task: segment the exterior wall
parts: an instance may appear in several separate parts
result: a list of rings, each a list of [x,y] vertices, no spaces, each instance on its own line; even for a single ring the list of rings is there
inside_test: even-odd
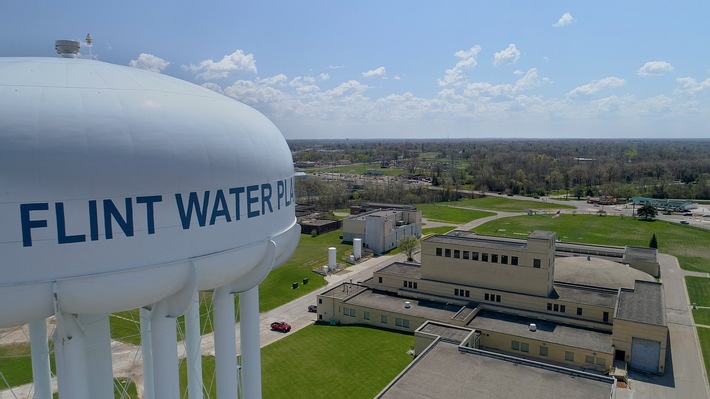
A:
[[[625,351],[625,361],[630,364],[632,353],[632,338],[640,338],[661,343],[658,368],[658,373],[662,374],[666,371],[664,370],[667,347],[668,335],[668,330],[667,326],[652,325],[625,320],[615,319],[613,329],[613,338],[612,343],[615,349]]]
[[[486,348],[498,350],[514,356],[518,356],[577,367],[584,369],[592,369],[602,371],[608,370],[613,364],[613,354],[596,352],[573,347],[540,341],[492,331],[480,330],[482,334],[480,338],[480,346],[485,349]],[[547,356],[540,355],[541,347],[547,348]],[[566,358],[566,352],[571,352],[574,359],[570,360]],[[513,341],[520,343],[517,350],[513,350]],[[593,357],[593,363],[587,363],[587,356]],[[523,351],[523,344],[527,344],[527,352]]]
[[[343,242],[352,242],[354,238],[362,238],[364,243],[365,233],[365,220],[361,218],[347,218],[342,221],[343,235]]]
[[[375,215],[368,215],[365,219],[365,236],[364,245],[375,253],[382,253],[386,251],[385,244],[385,235],[387,231],[390,231],[390,226],[388,224],[393,225],[392,221],[388,221],[386,217]]]
[[[547,297],[552,292],[554,275],[554,250],[549,253],[530,251],[512,245],[510,249],[484,248],[468,245],[458,245],[424,240],[421,247],[421,279],[427,279],[514,292]],[[472,252],[478,252],[479,261],[470,259]],[[533,267],[534,259],[540,259],[540,268]],[[508,256],[508,264],[501,264],[502,256]],[[469,259],[463,259],[463,251],[469,251]],[[514,256],[518,258],[518,265],[510,264]],[[484,252],[489,257],[487,262],[482,261]],[[492,262],[494,255],[498,257],[498,263]],[[437,248],[441,248],[441,255],[437,256]],[[455,259],[457,251],[460,257]],[[448,249],[450,257],[446,256]]]
[[[652,276],[656,277],[660,277],[660,267],[659,263],[655,262],[632,261],[628,262],[629,266],[633,268],[644,272]]]
[[[395,248],[399,239],[406,235],[421,236],[421,211],[415,210],[390,210],[376,212],[354,218],[350,218],[343,220],[343,242],[351,242],[356,238],[362,238],[364,247],[369,249],[375,253],[383,253]],[[405,221],[404,225],[398,226],[397,223],[400,220]]]

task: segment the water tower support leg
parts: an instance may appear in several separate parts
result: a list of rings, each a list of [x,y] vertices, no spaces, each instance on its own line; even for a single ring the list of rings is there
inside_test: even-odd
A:
[[[140,321],[141,349],[144,385],[143,388],[143,399],[155,399],[154,390],[153,361],[151,339],[151,311],[142,307],[140,309]]]
[[[215,355],[215,372],[218,398],[237,398],[238,392],[236,345],[234,296],[230,293],[230,289],[226,285],[215,289],[213,297]]]
[[[154,305],[151,311],[151,340],[153,359],[154,393],[156,398],[165,399],[179,399],[179,382],[176,327],[176,318],[168,315],[167,310],[168,305],[166,301],[161,301]]]
[[[191,303],[185,315],[185,325],[186,335],[185,339],[186,347],[188,386],[189,399],[203,399],[203,391],[201,352],[200,345],[201,341],[200,328],[200,306],[198,292],[194,291]]]
[[[35,399],[52,399],[50,361],[48,345],[47,329],[46,324],[46,319],[41,319],[29,323],[29,331],[31,347],[31,356],[35,394]]]
[[[241,340],[243,393],[245,399],[260,399],[262,395],[261,370],[260,350],[259,309],[259,288],[257,286],[240,294],[240,334]]]
[[[87,369],[87,379],[89,382],[89,394],[91,398],[110,398],[114,395],[113,384],[112,362],[109,314],[81,314],[76,318],[85,334]]]
[[[56,319],[57,327],[54,338],[56,353],[59,357],[57,364],[57,376],[60,399],[89,399],[88,375],[86,353],[86,347],[84,335],[74,315],[65,313],[58,313]]]

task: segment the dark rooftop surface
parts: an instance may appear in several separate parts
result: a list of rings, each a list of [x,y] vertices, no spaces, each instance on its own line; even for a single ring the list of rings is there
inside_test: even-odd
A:
[[[366,287],[362,287],[356,284],[344,283],[320,294],[327,297],[337,298],[341,300],[347,297],[368,289]]]
[[[422,300],[411,299],[407,299],[370,290],[366,290],[351,298],[347,299],[344,303],[366,307],[366,308],[377,309],[389,312],[395,312],[405,317],[408,315],[421,318],[438,321],[447,322],[461,309],[461,306],[455,305],[448,305],[440,303]],[[405,308],[405,302],[410,302],[410,308]]]
[[[522,249],[527,247],[527,241],[523,240],[510,239],[506,238],[500,238],[488,236],[481,236],[473,234],[466,234],[454,235],[458,232],[453,232],[446,235],[434,235],[425,240],[429,242],[462,245],[474,247],[491,248],[502,248],[509,249],[512,247]]]
[[[634,291],[622,290],[619,296],[619,302],[615,318],[626,320],[655,325],[666,325],[665,308],[662,287],[661,283],[641,281],[636,281]]]
[[[379,274],[384,274],[402,277],[417,279],[421,278],[421,269],[420,265],[416,264],[407,263],[399,262],[395,262],[384,267],[376,271]]]
[[[608,399],[612,391],[611,383],[599,381],[567,375],[554,371],[522,364],[517,364],[497,358],[459,351],[456,345],[439,341],[415,363],[378,398],[387,399],[424,399],[475,398],[498,399],[520,398],[529,399]]]
[[[556,323],[483,310],[466,326],[471,328],[507,334],[527,339],[536,340],[589,350],[608,354],[613,353],[611,333],[607,333],[561,325]],[[529,326],[533,322],[538,328],[534,332],[529,330]]]
[[[464,340],[473,330],[466,328],[432,322],[427,322],[417,330],[419,331],[439,336],[445,341],[460,345]]]
[[[527,237],[534,239],[543,239],[548,240],[556,236],[554,232],[547,231],[535,230]]]
[[[617,292],[609,290],[584,287],[580,287],[559,283],[554,283],[554,291],[557,295],[554,299],[561,301],[569,302],[577,304],[582,304],[607,307],[613,309],[615,305],[617,296]]]

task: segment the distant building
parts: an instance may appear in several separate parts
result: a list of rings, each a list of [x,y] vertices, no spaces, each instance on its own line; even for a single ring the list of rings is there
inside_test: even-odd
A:
[[[392,205],[386,209],[369,210],[363,213],[358,213],[343,220],[342,226],[343,230],[343,241],[351,243],[356,238],[361,238],[363,246],[376,254],[381,254],[396,248],[399,240],[405,236],[421,237],[421,223],[422,213],[414,207]]]
[[[349,324],[365,324],[397,330],[413,332],[426,322],[431,321],[470,329],[478,333],[474,348],[487,350],[586,371],[608,372],[616,361],[626,362],[635,370],[664,374],[668,333],[662,284],[646,273],[622,263],[629,248],[560,243],[559,252],[555,233],[536,231],[524,239],[483,236],[461,230],[444,235],[435,235],[422,241],[421,264],[396,262],[377,270],[370,279],[360,284],[343,284],[318,296],[318,320]],[[427,344],[418,343],[415,337],[415,352],[420,353]],[[653,254],[644,252],[645,260],[651,263]],[[588,254],[592,252],[601,253],[599,257]],[[631,257],[638,255],[632,248]]]

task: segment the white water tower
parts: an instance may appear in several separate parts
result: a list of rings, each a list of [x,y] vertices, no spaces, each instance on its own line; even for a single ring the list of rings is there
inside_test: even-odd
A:
[[[296,248],[301,231],[295,220],[294,174],[290,150],[276,126],[256,110],[213,91],[161,74],[86,59],[58,58],[0,58],[0,304],[0,328],[30,323],[37,398],[48,398],[49,358],[38,349],[47,343],[45,318],[56,315],[55,343],[59,398],[113,397],[108,313],[140,308],[145,324],[143,358],[154,366],[145,366],[146,398],[175,398],[179,397],[175,317],[196,310],[197,291],[214,291],[217,396],[236,397],[240,389],[246,397],[261,397],[258,306],[258,285],[272,268],[283,263]],[[241,293],[241,346],[244,386],[238,390],[233,293]],[[194,313],[187,327],[188,357],[199,359],[199,313],[195,330]],[[190,374],[190,398],[202,397],[199,372]],[[70,44],[57,42],[57,49],[75,50]]]

